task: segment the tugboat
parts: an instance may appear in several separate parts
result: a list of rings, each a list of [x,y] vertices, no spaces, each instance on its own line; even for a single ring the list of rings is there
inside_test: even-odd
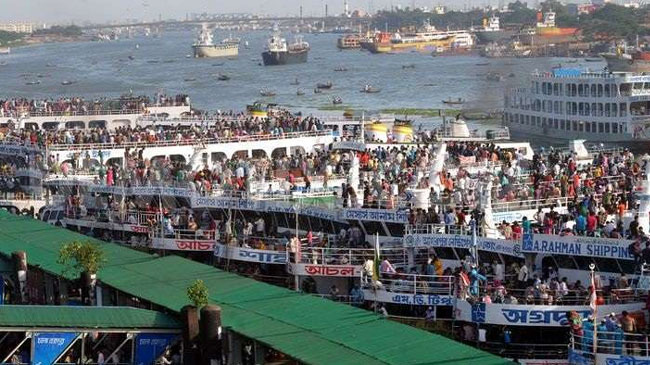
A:
[[[295,41],[291,44],[287,43],[286,39],[281,37],[277,25],[274,25],[273,33],[268,41],[266,49],[262,54],[263,62],[265,66],[276,65],[296,64],[307,62],[308,53],[310,49],[310,45],[301,38],[303,37],[296,37]]]

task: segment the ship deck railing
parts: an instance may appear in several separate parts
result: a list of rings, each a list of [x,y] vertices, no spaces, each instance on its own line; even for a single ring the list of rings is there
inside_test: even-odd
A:
[[[453,224],[447,225],[443,223],[418,223],[416,224],[408,224],[405,228],[405,233],[408,235],[414,235],[418,234],[423,235],[437,234],[460,235],[465,235],[472,236],[472,227],[468,225],[463,225]],[[483,236],[485,230],[480,226],[476,226],[476,232],[477,236]]]
[[[650,337],[644,333],[635,333],[619,331],[596,331],[589,336],[583,334],[582,336],[573,331],[570,333],[569,348],[590,359],[594,358],[596,354],[609,354],[624,355],[634,357],[631,362],[625,362],[631,364],[641,360],[650,361]],[[600,323],[596,321],[596,326]]]
[[[87,116],[117,115],[133,115],[145,113],[145,109],[137,108],[139,109],[102,109],[96,110],[74,111],[13,111],[8,113],[3,118],[20,118],[43,117],[64,117]]]
[[[499,201],[491,203],[493,213],[507,212],[525,210],[532,210],[534,209],[555,207],[556,208],[568,206],[568,197],[548,197],[550,198],[507,201]]]
[[[364,264],[368,259],[372,259],[375,254],[375,250],[370,248],[326,247],[321,247],[305,245],[301,245],[300,252],[297,259],[298,263],[317,265],[355,265],[359,266]],[[407,260],[407,253],[405,249],[401,247],[390,248],[386,247],[380,249],[380,256],[382,260],[387,259],[396,265],[403,265]],[[287,250],[291,249],[287,246]]]
[[[476,347],[483,350],[505,358],[518,359],[536,359],[536,363],[545,364],[545,359],[552,360],[547,363],[555,363],[554,360],[561,359],[565,361],[568,356],[568,349],[566,343],[562,344],[517,343],[511,342],[507,344],[500,342],[487,341],[483,342],[475,339],[469,340],[458,338],[456,339],[460,341]]]
[[[66,210],[64,216],[69,219],[103,222],[104,223],[127,224],[146,226],[150,224],[159,222],[161,216],[160,213],[150,212],[135,210],[114,210],[98,208],[90,208],[80,209],[80,207],[71,207]]]
[[[321,131],[314,131],[294,132],[284,133],[279,135],[267,134],[251,135],[223,138],[205,138],[181,140],[175,140],[151,142],[134,142],[112,143],[90,143],[68,144],[52,144],[47,147],[49,151],[86,150],[100,150],[130,148],[170,147],[189,146],[199,146],[215,144],[237,143],[301,138],[308,137],[317,137],[330,135],[332,131],[326,130]]]
[[[397,294],[432,295],[437,295],[454,296],[455,277],[450,275],[449,276],[441,275],[427,275],[399,273],[388,273],[380,272],[379,283],[371,281],[369,278],[363,286],[364,288],[382,290]]]

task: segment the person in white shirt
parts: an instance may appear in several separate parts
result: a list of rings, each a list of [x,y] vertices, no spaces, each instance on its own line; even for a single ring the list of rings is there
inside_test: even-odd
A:
[[[526,265],[524,263],[520,269],[519,271],[518,278],[519,287],[521,288],[525,288],[529,277],[529,271]]]

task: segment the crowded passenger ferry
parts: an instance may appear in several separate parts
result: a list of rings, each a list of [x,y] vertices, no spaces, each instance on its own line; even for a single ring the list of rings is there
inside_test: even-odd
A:
[[[151,252],[182,255],[267,282],[377,311],[391,318],[441,332],[519,362],[535,359],[563,360],[578,356],[593,360],[598,352],[580,346],[589,314],[598,323],[603,319],[623,323],[632,317],[637,325],[630,333],[644,329],[647,292],[646,263],[650,263],[650,243],[646,237],[649,228],[650,188],[645,157],[626,149],[587,150],[582,141],[572,141],[569,147],[533,151],[530,145],[489,138],[433,138],[431,132],[411,132],[411,139],[404,138],[409,126],[394,120],[392,132],[363,121],[358,128],[334,130],[326,119],[273,109],[258,117],[245,112],[213,115],[209,118],[185,118],[185,123],[158,125],[134,125],[83,129],[39,128],[22,124],[5,127],[0,145],[0,190],[6,195],[29,191],[39,195],[44,207],[24,211],[52,224]],[[25,158],[14,159],[15,149],[31,149]],[[440,131],[462,124],[457,118],[452,126],[442,124]]]
[[[535,72],[529,78],[527,85],[507,91],[505,98],[504,123],[508,126],[513,136],[524,138],[542,138],[543,142],[554,143],[559,140],[585,139],[595,142],[612,143],[630,147],[647,145],[650,122],[648,99],[650,92],[650,75],[615,72],[607,70],[587,70],[567,68],[556,68],[549,72]]]

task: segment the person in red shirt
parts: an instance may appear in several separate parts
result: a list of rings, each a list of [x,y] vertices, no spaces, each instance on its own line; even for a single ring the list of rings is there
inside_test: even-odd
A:
[[[514,222],[512,226],[512,238],[515,240],[520,240],[522,237],[522,227],[516,222]]]
[[[587,218],[587,232],[588,236],[594,236],[595,231],[597,226],[597,222],[598,222],[596,215],[592,212],[590,212]]]

